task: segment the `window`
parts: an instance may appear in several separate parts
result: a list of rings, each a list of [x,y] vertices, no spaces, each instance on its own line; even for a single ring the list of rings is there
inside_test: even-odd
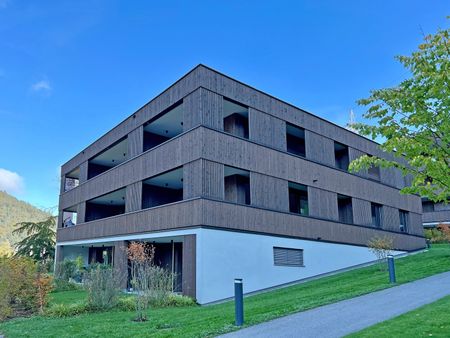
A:
[[[183,131],[183,101],[180,101],[173,105],[144,124],[143,145],[143,152],[153,148],[162,143],[182,133]]]
[[[309,214],[308,205],[308,201],[307,186],[300,184],[289,182],[288,186],[289,192],[289,212],[300,214],[306,216]]]
[[[424,200],[423,202],[422,200],[422,204],[423,212],[425,213],[429,212],[433,212],[435,211],[434,207],[434,203],[432,201]]]
[[[297,249],[278,247],[273,247],[274,265],[277,266],[304,267],[303,250],[301,249]]]
[[[343,223],[353,224],[352,200],[352,198],[347,196],[337,194],[337,198],[338,202],[338,207],[339,221]]]
[[[382,225],[382,205],[374,203],[371,203],[372,224],[372,225],[378,228],[380,228]]]
[[[183,167],[178,168],[158,175],[143,181],[142,200],[142,207],[143,209],[176,202],[183,200]]]
[[[248,107],[242,105],[238,103],[228,99],[224,98],[224,109],[223,113],[224,119],[223,121],[224,125],[224,131],[233,135],[249,139],[249,130],[248,111]]]
[[[287,152],[304,157],[306,157],[305,138],[305,130],[302,128],[293,125],[287,122],[286,127],[286,138]]]
[[[336,168],[338,168],[344,170],[348,170],[349,162],[349,155],[348,146],[342,144],[335,141],[334,143],[335,163]]]
[[[399,210],[400,226],[400,231],[402,232],[406,232],[408,231],[409,221],[409,212],[403,210]]]
[[[367,173],[368,177],[374,180],[380,181],[380,167],[378,166],[372,166],[368,169]],[[371,155],[367,155],[370,156],[371,158]]]
[[[224,180],[225,196],[225,200],[230,202],[249,205],[251,204],[250,197],[250,175],[249,171],[227,166],[225,166],[224,171]]]

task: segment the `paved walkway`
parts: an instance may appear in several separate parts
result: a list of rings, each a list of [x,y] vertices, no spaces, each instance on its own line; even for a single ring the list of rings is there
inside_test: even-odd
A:
[[[380,322],[384,321],[415,309],[423,305],[431,303],[445,296],[450,295],[450,272],[446,272],[398,286],[328,305],[290,315],[250,327],[222,336],[227,338],[238,337],[303,337],[307,338],[312,337],[330,338],[340,337],[353,333]]]

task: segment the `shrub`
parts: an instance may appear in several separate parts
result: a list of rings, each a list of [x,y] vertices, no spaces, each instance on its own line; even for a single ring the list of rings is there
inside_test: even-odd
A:
[[[54,289],[54,291],[58,291],[56,292],[63,291],[70,291],[77,290],[81,289],[81,286],[76,284],[75,283],[60,279],[55,278],[53,281]]]
[[[117,308],[123,311],[134,311],[136,306],[136,299],[135,301],[136,296],[124,296],[126,297],[121,297],[118,299]]]
[[[88,305],[95,309],[108,309],[117,305],[118,297],[121,291],[120,286],[121,277],[117,271],[115,271],[110,267],[106,265],[98,265],[88,270],[85,274],[85,287],[88,293]]]
[[[441,232],[442,234],[442,236],[445,242],[450,242],[450,226],[442,223],[437,226],[437,230]]]
[[[35,288],[36,286],[37,296],[37,306],[40,312],[43,313],[45,308],[48,303],[48,296],[49,292],[53,289],[52,280],[54,279],[50,276],[39,273],[38,273],[35,281],[34,282]]]
[[[53,305],[45,311],[45,315],[52,317],[57,317],[59,318],[64,317],[68,317],[90,312],[90,308],[86,302],[79,302],[81,303],[65,304],[55,304]]]
[[[154,264],[154,259],[155,247],[139,242],[131,242],[127,250],[128,257],[130,262],[131,272],[131,286],[136,293],[135,302],[135,307],[137,315],[135,321],[143,321],[147,320],[145,312],[150,305],[155,306],[166,306],[169,302],[169,297],[171,293],[175,275],[168,270]]]
[[[375,254],[380,265],[380,270],[383,271],[386,265],[382,264],[386,259],[388,255],[390,255],[393,249],[393,238],[389,236],[376,236],[369,240],[367,244],[370,251]]]
[[[47,303],[47,297],[48,293],[51,289],[51,278],[38,270],[35,262],[29,258],[21,257],[2,257],[0,260],[0,320],[22,315],[30,314],[39,309],[42,310]]]
[[[64,259],[63,261],[56,264],[55,274],[55,278],[61,280],[68,281],[66,282],[70,281],[70,279],[74,278],[77,273],[77,265],[75,261],[73,260],[68,259]]]
[[[192,298],[185,296],[171,293],[168,297],[168,301],[167,306],[176,307],[181,307],[192,306],[196,305],[196,303]]]

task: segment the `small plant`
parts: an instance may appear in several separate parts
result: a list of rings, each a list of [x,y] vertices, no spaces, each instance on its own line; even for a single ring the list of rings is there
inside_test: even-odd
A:
[[[135,300],[136,316],[135,321],[147,321],[146,311],[150,305],[155,306],[164,306],[168,304],[168,300],[171,293],[174,279],[174,274],[167,270],[154,264],[155,247],[139,242],[131,242],[127,249],[127,254],[130,262],[131,274],[131,285],[136,294]]]
[[[69,304],[57,304],[53,305],[50,307],[45,311],[45,315],[51,317],[55,317],[60,318],[65,317],[69,317],[85,313],[90,312],[91,310],[87,303],[84,300],[84,302]]]
[[[450,242],[450,227],[448,224],[444,224],[442,223],[437,226],[437,230],[442,234],[442,237],[443,241],[448,242]]]
[[[48,303],[48,295],[53,288],[53,284],[52,283],[53,279],[51,276],[42,274],[38,271],[34,284],[36,288],[37,294],[37,306],[41,314],[44,313],[44,309]]]
[[[115,307],[117,304],[119,295],[121,290],[120,285],[121,277],[118,271],[116,271],[109,266],[105,265],[97,265],[85,273],[85,287],[88,293],[88,305],[95,309],[109,309]]]
[[[394,247],[393,242],[393,238],[389,236],[376,236],[368,241],[367,245],[370,251],[376,256],[379,263],[380,269],[382,272],[387,267],[382,263],[386,260],[387,256],[391,254]]]

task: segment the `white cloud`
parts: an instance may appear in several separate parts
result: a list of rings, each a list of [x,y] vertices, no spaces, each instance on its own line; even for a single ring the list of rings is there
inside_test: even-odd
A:
[[[35,83],[31,86],[31,89],[36,92],[40,92],[41,91],[46,92],[50,92],[52,89],[48,80],[42,80]]]
[[[18,174],[2,168],[0,168],[0,189],[1,191],[5,191],[10,194],[14,194],[14,195],[23,193],[24,191],[24,179]]]

